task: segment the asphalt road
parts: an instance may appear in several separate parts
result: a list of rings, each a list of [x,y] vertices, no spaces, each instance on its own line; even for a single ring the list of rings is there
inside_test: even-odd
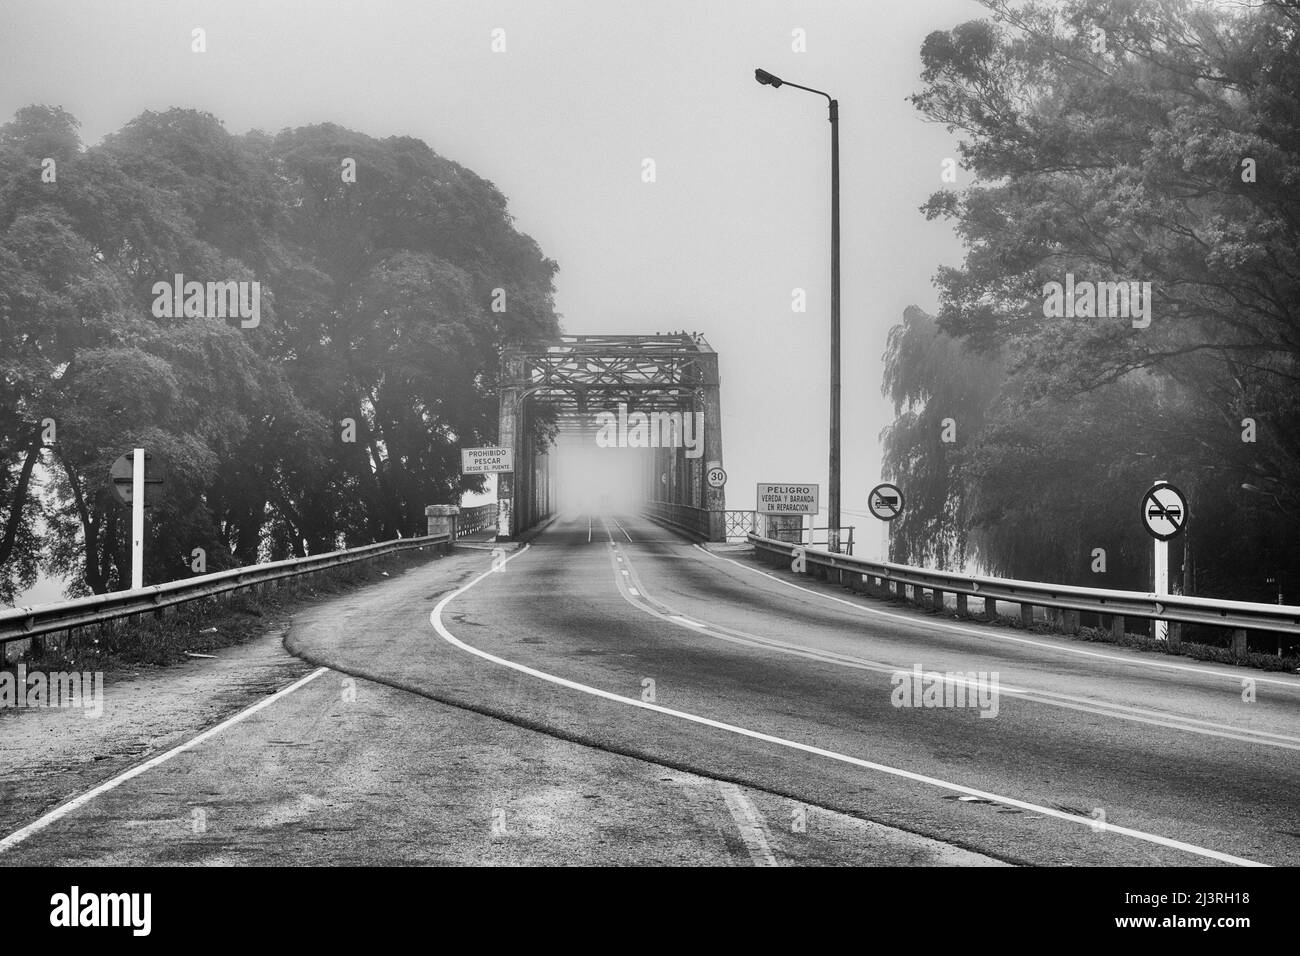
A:
[[[640,518],[584,515],[560,520],[521,551],[467,553],[323,605],[294,619],[285,646],[318,669],[250,715],[48,820],[0,848],[0,862],[350,863],[960,863],[1226,865],[1300,863],[1300,680],[960,622],[886,604],[754,562],[743,552],[709,553]],[[916,669],[962,676],[947,683],[949,700],[899,698]]]

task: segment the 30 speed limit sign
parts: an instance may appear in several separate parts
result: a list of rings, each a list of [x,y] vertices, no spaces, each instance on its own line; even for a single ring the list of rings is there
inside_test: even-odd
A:
[[[716,489],[724,487],[727,480],[727,474],[721,466],[712,466],[707,469],[706,476],[706,480],[709,486]]]

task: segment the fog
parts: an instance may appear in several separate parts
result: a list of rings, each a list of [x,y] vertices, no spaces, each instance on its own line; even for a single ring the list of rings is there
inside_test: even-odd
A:
[[[644,496],[649,454],[643,449],[599,447],[591,435],[585,438],[561,436],[553,450],[556,480],[557,511],[564,515],[637,513]]]

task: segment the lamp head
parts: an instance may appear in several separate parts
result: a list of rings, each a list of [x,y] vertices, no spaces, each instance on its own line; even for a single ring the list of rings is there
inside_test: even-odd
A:
[[[778,88],[784,83],[781,79],[770,73],[761,69],[755,69],[755,78],[757,82],[763,85],[769,85],[774,88]]]

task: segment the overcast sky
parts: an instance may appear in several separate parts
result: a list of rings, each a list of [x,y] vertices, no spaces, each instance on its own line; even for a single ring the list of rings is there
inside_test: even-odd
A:
[[[6,0],[0,13],[0,122],[31,102],[63,106],[81,121],[84,141],[91,144],[145,110],[185,107],[211,111],[235,134],[331,121],[375,136],[412,135],[498,185],[518,222],[559,265],[557,304],[566,332],[700,331],[720,354],[728,507],[751,508],[755,481],[821,482],[826,483],[829,340],[829,127],[824,99],[796,90],[761,87],[752,79],[755,66],[836,95],[841,105],[843,280],[843,508],[865,512],[867,490],[880,478],[878,434],[892,415],[879,393],[886,332],[910,303],[934,310],[936,268],[961,261],[961,248],[946,223],[926,223],[917,208],[939,185],[942,159],[955,155],[953,136],[922,119],[904,98],[919,87],[920,45],[929,32],[985,15],[973,0],[748,0],[519,0],[512,2],[409,0],[242,0],[130,2],[95,0]],[[861,538],[879,540],[874,519],[853,517]],[[792,289],[807,289],[807,313],[791,312]],[[191,53],[191,30],[206,29],[207,52]],[[645,158],[655,160],[657,181],[641,181]],[[504,30],[506,52],[491,51],[495,29]],[[805,31],[807,52],[793,51],[795,30]]]

